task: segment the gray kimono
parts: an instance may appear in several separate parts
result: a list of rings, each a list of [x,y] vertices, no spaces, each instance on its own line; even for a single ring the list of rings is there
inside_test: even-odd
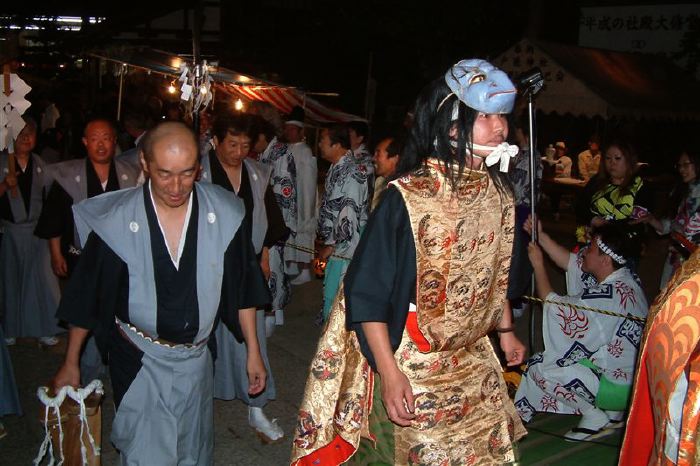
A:
[[[176,265],[170,257],[147,184],[141,187],[110,193],[82,202],[74,207],[75,221],[83,245],[83,254],[65,290],[58,315],[72,324],[93,330],[99,347],[109,360],[116,410],[111,440],[121,453],[122,464],[211,464],[213,445],[213,392],[212,361],[208,341],[219,318],[232,328],[237,337],[241,338],[237,309],[263,304],[269,298],[249,237],[249,226],[243,221],[243,206],[235,196],[216,186],[197,184],[191,198],[182,254]]]
[[[52,271],[47,241],[34,235],[34,230],[42,208],[43,198],[43,189],[47,182],[46,167],[41,158],[33,153],[24,173],[17,167],[19,185],[15,196],[8,190],[0,200],[6,207],[9,203],[9,209],[0,219],[0,226],[4,232],[2,243],[0,247],[0,312],[6,337],[35,337],[52,336],[59,331],[54,314],[60,295],[58,280]],[[0,178],[4,178],[8,172],[8,154],[3,152],[0,156]]]

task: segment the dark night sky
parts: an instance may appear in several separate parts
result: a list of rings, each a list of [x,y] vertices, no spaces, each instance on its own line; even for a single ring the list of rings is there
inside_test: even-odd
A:
[[[203,45],[203,53],[219,57],[222,64],[243,72],[280,78],[281,82],[312,91],[340,92],[341,96],[326,102],[358,114],[362,114],[369,59],[373,60],[372,74],[377,84],[377,110],[392,105],[409,105],[422,86],[442,73],[451,64],[462,58],[494,56],[521,38],[531,22],[546,26],[540,30],[545,38],[575,43],[578,29],[578,2],[558,2],[550,9],[546,0],[517,1],[495,0],[476,2],[438,0],[423,2],[355,0],[351,2],[332,2],[321,0],[260,0],[253,2],[235,2],[222,0],[222,42],[218,45]],[[84,15],[109,17],[105,29],[120,30],[185,6],[192,6],[194,2],[151,0],[147,1],[93,2],[67,0],[59,2],[31,2],[2,6],[5,13]],[[108,40],[110,34],[105,30],[91,33],[90,39],[72,40],[73,50]],[[190,52],[189,44],[186,40],[169,51]]]

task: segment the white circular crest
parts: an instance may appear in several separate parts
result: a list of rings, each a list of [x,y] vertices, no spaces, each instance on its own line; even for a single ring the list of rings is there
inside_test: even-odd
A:
[[[139,226],[137,222],[133,221],[131,221],[129,225],[129,229],[134,233],[138,232],[139,228]]]
[[[81,179],[79,175],[78,174],[75,178],[75,181],[78,183],[80,183],[80,179]]]
[[[212,224],[215,223],[216,219],[216,217],[215,213],[211,212],[207,214],[207,219],[208,223]]]

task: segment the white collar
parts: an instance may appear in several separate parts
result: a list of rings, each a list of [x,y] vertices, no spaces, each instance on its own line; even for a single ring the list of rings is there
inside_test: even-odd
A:
[[[153,196],[151,188],[151,181],[149,178],[148,187],[150,197],[158,223],[162,235],[170,258],[177,270],[179,270],[179,262],[183,252],[187,230],[191,216],[193,192],[190,193],[188,200],[188,206],[178,245],[177,256],[173,259],[169,249],[166,235],[159,218],[158,213]]]

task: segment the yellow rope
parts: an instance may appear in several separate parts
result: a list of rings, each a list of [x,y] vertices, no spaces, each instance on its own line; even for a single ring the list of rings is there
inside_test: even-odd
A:
[[[550,300],[545,300],[531,296],[522,296],[522,298],[533,302],[537,302],[541,304],[547,303],[572,307],[579,309],[614,317],[619,317],[635,321],[643,322],[647,319],[631,315],[626,315],[607,310],[600,309],[582,305],[577,305],[565,302]],[[286,243],[286,246],[305,252],[313,254],[317,252],[313,249],[302,246],[292,243]],[[346,260],[350,260],[352,258],[333,254],[329,257],[334,257]]]
[[[643,322],[647,319],[631,315],[626,315],[607,310],[600,309],[582,305],[577,305],[566,302],[563,302],[551,300],[544,300],[536,297],[528,296],[522,296],[522,298],[533,302],[537,302],[542,304],[547,303],[565,306],[569,306],[574,308],[593,312],[609,316],[619,317],[635,321]]]
[[[287,243],[284,245],[300,251],[309,253],[314,255],[318,252],[316,250],[302,246],[292,243]],[[332,254],[332,255],[328,257],[332,257],[347,260],[351,260],[351,257],[347,257],[335,254]]]

